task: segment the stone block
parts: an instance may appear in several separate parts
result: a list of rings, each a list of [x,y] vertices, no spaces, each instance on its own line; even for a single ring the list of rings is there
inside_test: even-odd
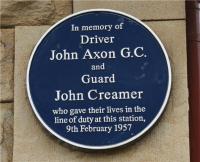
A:
[[[60,142],[54,137],[51,136],[43,127],[36,118],[32,110],[27,97],[25,78],[28,61],[32,50],[42,34],[47,30],[48,26],[42,26],[38,27],[16,27],[15,68],[15,90],[14,97],[15,95],[14,108],[15,113],[14,122],[15,122],[14,129],[15,132],[14,137],[14,153],[13,162],[36,162],[34,161],[42,162],[63,162],[67,160],[69,162],[77,162],[81,161],[86,162],[92,162],[94,161],[99,162],[103,161],[112,162],[130,161],[145,162],[189,162],[189,148],[188,125],[188,108],[186,80],[187,75],[185,70],[180,72],[175,72],[179,65],[177,62],[174,62],[173,75],[173,82],[172,91],[166,110],[161,119],[151,131],[141,139],[135,143],[131,143],[125,147],[112,150],[93,152],[89,152],[73,148],[65,145]],[[185,47],[185,41],[173,35],[177,32],[182,32],[183,37],[185,40],[185,33],[183,25],[185,21],[158,21],[156,22],[148,22],[148,24],[159,36],[167,48],[171,60],[178,59],[176,54],[178,45],[179,46]],[[186,66],[186,52],[184,47],[179,56],[183,57],[182,66]],[[26,154],[24,154],[24,148],[26,148]],[[180,96],[178,100],[176,96]]]
[[[70,0],[53,0],[55,1],[50,0],[46,1],[42,0],[38,1],[26,1],[28,0],[20,1],[13,1],[9,0],[7,1],[2,1],[1,4],[0,17],[1,15],[1,26],[5,26],[24,25],[47,25],[52,24],[56,22],[66,16],[72,13],[72,1]]]
[[[13,103],[0,103],[0,156],[1,154],[0,158],[1,162],[10,162],[12,161],[13,145]]]
[[[14,29],[1,29],[0,34],[0,40],[1,38],[0,45],[0,102],[13,101],[13,82],[14,82],[13,78],[13,74],[14,68],[13,70],[14,60]]]
[[[175,1],[167,1],[163,0],[153,1],[142,0],[144,1],[134,0],[115,0],[117,1],[111,0],[74,0],[73,3],[73,8],[74,12],[80,11],[82,10],[100,8],[112,9],[122,11],[132,15],[140,19],[145,20],[151,20],[172,19],[184,19],[185,17],[185,3],[183,0]]]

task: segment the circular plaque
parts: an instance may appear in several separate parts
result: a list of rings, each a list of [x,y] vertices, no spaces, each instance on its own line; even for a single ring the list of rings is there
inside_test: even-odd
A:
[[[171,70],[167,54],[161,42],[154,32],[146,25],[136,18],[127,14],[118,11],[103,9],[83,11],[69,16],[63,19],[54,25],[44,34],[35,47],[32,53],[29,63],[27,73],[27,90],[29,99],[34,112],[39,120],[46,129],[61,140],[78,147],[92,149],[106,149],[120,146],[137,139],[149,130],[160,117],[165,108],[169,96],[171,85]]]

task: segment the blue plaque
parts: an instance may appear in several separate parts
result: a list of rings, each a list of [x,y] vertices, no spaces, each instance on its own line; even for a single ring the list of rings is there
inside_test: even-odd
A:
[[[163,45],[157,36],[149,27],[133,16],[118,11],[103,9],[83,11],[69,16],[63,19],[54,25],[44,34],[35,47],[32,53],[27,70],[27,90],[29,99],[34,112],[39,120],[46,129],[61,140],[78,147],[90,149],[105,149],[117,147],[128,143],[137,139],[147,132],[155,123],[159,119],[165,108],[170,93],[171,85],[171,69],[167,53]]]

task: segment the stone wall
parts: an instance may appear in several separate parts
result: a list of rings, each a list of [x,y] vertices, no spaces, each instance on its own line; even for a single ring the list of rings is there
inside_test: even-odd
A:
[[[123,1],[115,0],[98,0],[94,1],[72,0],[0,0],[1,30],[0,76],[0,156],[1,162],[62,162],[66,161],[73,162],[101,162],[105,161],[112,162],[117,161],[130,162],[128,161],[147,162],[189,162],[188,114],[188,102],[186,56],[185,5],[183,1],[143,1],[127,0]],[[158,124],[149,134],[139,141],[124,147],[110,151],[92,152],[87,152],[64,144],[53,137],[44,129],[35,117],[31,109],[27,96],[25,88],[25,74],[29,57],[34,46],[43,33],[54,23],[64,17],[74,12],[91,8],[110,8],[126,12],[142,20],[153,29],[160,38],[167,50],[172,66],[173,79],[172,90],[166,111]]]

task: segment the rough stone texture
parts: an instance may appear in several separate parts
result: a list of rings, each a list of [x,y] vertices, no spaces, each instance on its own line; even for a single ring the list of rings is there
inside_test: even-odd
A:
[[[135,143],[130,144],[124,148],[121,148],[110,151],[90,152],[82,151],[65,146],[59,143],[57,139],[49,135],[49,134],[41,125],[34,115],[28,100],[25,85],[25,77],[27,65],[32,49],[42,34],[47,30],[48,26],[32,27],[16,27],[15,72],[15,91],[14,95],[15,99],[14,106],[15,115],[14,138],[14,162],[63,162],[67,160],[69,162],[101,162],[106,160],[108,162],[124,162],[128,161],[147,162],[189,162],[189,148],[188,125],[188,103],[187,78],[186,69],[181,69],[186,66],[185,31],[185,21],[181,21],[164,21],[148,22],[148,23],[161,39],[167,50],[173,65],[173,79],[172,90],[166,111],[157,126],[152,129],[149,133],[140,140]],[[24,154],[24,148],[26,148],[26,154]],[[182,47],[182,49],[177,49],[178,47]]]
[[[74,12],[87,9],[102,8],[112,9],[126,12],[140,19],[145,20],[167,19],[181,19],[185,18],[185,4],[184,0],[173,1],[159,0],[152,1],[144,0],[141,1],[137,0],[116,0],[118,1],[110,0],[74,0],[73,3],[73,8]]]
[[[14,53],[14,29],[1,29],[0,34],[0,73],[0,102],[5,101],[3,102],[9,101],[13,101],[13,71]]]
[[[0,156],[0,161],[3,162],[10,162],[12,161],[13,141],[13,104],[11,103],[0,103]]]
[[[17,1],[7,0],[1,2],[1,8],[0,12],[1,20],[1,26],[25,25],[47,25],[52,24],[64,17],[72,12],[72,0],[50,0],[46,1],[42,0],[38,1],[26,1],[28,0],[21,1]]]

